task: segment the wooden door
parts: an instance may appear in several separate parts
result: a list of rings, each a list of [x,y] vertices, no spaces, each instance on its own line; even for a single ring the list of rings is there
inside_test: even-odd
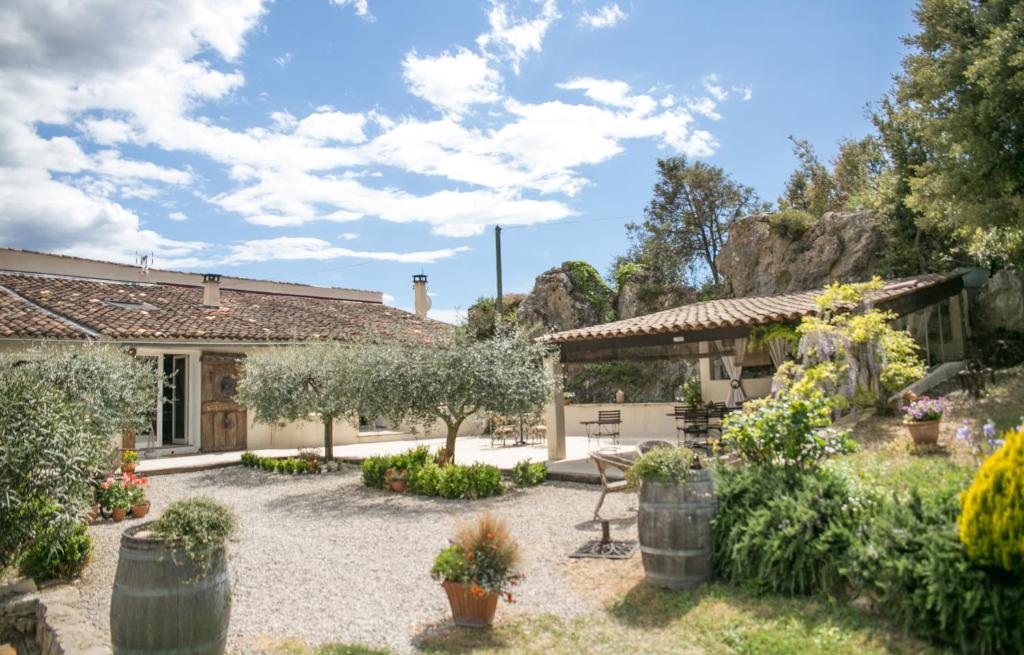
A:
[[[235,450],[245,450],[247,443],[247,410],[237,403],[234,398],[239,376],[238,362],[245,355],[220,353],[202,353],[201,424],[201,451],[208,452]]]

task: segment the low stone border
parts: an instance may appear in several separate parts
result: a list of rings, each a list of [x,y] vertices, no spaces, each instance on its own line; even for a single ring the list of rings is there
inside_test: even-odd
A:
[[[107,639],[78,608],[80,597],[78,590],[74,586],[64,585],[38,592],[29,580],[0,588],[0,644],[12,642],[35,649],[42,655],[110,655],[111,651]]]

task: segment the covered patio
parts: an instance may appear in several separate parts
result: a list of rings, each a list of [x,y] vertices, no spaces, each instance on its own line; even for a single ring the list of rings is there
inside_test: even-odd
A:
[[[570,364],[681,359],[698,360],[702,401],[736,406],[749,399],[769,395],[775,369],[793,356],[791,345],[778,338],[764,338],[766,328],[775,325],[796,325],[802,317],[817,313],[816,297],[821,293],[820,289],[779,295],[703,301],[639,317],[550,334],[542,338],[558,348],[558,354],[548,361],[555,379],[562,379],[564,365]],[[961,271],[923,275],[884,282],[881,288],[867,294],[867,306],[894,312],[897,327],[909,330],[921,348],[921,354],[929,365],[962,360],[969,327],[965,314],[967,306]],[[596,419],[601,411],[620,411],[620,439],[638,442],[647,439],[676,440],[676,420],[672,415],[678,402],[566,404],[563,392],[558,390],[545,411],[548,428],[548,460],[555,461],[573,457],[566,448],[570,436],[585,434],[582,423]]]

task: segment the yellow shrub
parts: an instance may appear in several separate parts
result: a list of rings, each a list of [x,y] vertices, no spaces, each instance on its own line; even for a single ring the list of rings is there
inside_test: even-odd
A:
[[[1004,445],[984,461],[971,485],[961,498],[962,510],[959,529],[960,537],[970,558],[982,565],[994,565],[1015,573],[1024,574],[1024,431],[1013,431],[1006,433]]]

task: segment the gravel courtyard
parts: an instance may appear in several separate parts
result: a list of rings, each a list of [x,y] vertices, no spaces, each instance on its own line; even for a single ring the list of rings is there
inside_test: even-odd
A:
[[[602,599],[601,581],[595,578],[593,593],[577,574],[590,563],[566,557],[586,540],[599,536],[599,526],[589,520],[601,488],[591,485],[551,482],[525,490],[513,490],[500,497],[470,502],[418,497],[363,488],[357,468],[320,476],[280,476],[242,467],[150,478],[151,517],[157,516],[172,501],[196,495],[206,495],[233,507],[239,520],[238,534],[229,547],[234,596],[228,650],[247,653],[271,652],[284,641],[361,643],[412,652],[416,636],[448,621],[449,611],[443,589],[428,576],[433,557],[446,544],[458,521],[488,509],[508,521],[521,548],[525,580],[516,590],[516,603],[499,605],[498,621],[515,613],[572,615],[598,608]],[[138,520],[120,524],[104,523],[91,527],[97,550],[80,583],[84,608],[103,631],[109,630],[109,605],[121,531]],[[610,494],[601,515],[612,520],[613,538],[635,539],[636,494]]]

